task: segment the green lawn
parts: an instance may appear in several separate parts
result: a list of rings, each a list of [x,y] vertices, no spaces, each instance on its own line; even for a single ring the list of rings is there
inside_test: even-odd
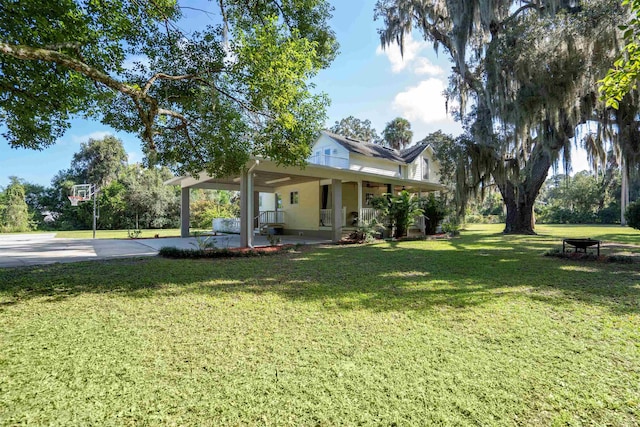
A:
[[[499,226],[473,226],[458,239],[305,249],[297,253],[260,258],[216,260],[172,260],[152,258],[0,270],[0,424],[105,425],[538,425],[638,425],[640,418],[640,264],[569,261],[540,255],[549,248],[561,246],[560,237],[583,236],[640,245],[639,232],[618,227],[539,227],[540,236],[502,236]]]
[[[180,229],[142,229],[139,238],[153,238],[156,234],[160,237],[180,237],[181,234]],[[128,230],[96,230],[96,238],[101,239],[129,239]],[[70,231],[54,231],[57,238],[76,238],[85,239],[92,238],[93,234],[93,230],[74,230]],[[199,230],[191,229],[192,233],[199,231],[209,232],[212,230]]]

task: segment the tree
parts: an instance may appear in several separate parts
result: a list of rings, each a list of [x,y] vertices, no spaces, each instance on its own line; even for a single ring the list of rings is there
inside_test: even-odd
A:
[[[376,131],[372,126],[370,120],[361,120],[352,116],[337,121],[329,130],[332,132],[341,135],[345,137],[357,139],[369,143],[379,144],[381,140]]]
[[[640,75],[640,0],[624,0],[621,4],[629,6],[632,15],[630,20],[619,28],[623,31],[624,43],[624,48],[615,61],[603,79],[599,81],[600,85],[599,89],[608,106],[618,109],[621,101],[631,92],[637,89],[637,82]]]
[[[12,176],[8,185],[4,192],[4,207],[2,210],[0,229],[5,232],[23,232],[31,229],[30,218],[27,205],[25,201],[25,192],[24,187],[18,177]]]
[[[403,118],[397,117],[387,124],[383,132],[383,137],[385,145],[397,150],[402,149],[409,145],[413,136],[413,132],[411,130],[411,125],[409,121]]]
[[[140,164],[129,166],[126,174],[120,179],[126,191],[123,197],[126,203],[126,211],[127,225],[138,228],[164,228],[178,225],[180,212],[179,203],[179,189],[164,185],[165,181],[173,177],[172,173],[166,168],[143,168]]]
[[[71,169],[78,183],[85,183],[97,185],[100,188],[108,186],[111,182],[117,179],[127,165],[127,155],[123,145],[122,141],[111,135],[107,135],[102,139],[89,139],[89,141],[81,144],[80,151],[74,154],[71,164]]]
[[[625,17],[617,2],[608,0],[573,2],[546,0],[522,3],[516,1],[458,0],[447,2],[396,1],[380,0],[376,6],[376,16],[385,22],[380,34],[383,47],[393,43],[403,44],[405,34],[415,26],[437,48],[443,47],[454,63],[454,73],[451,77],[447,96],[456,96],[461,106],[458,112],[471,136],[463,142],[464,152],[457,173],[457,184],[463,205],[469,192],[484,184],[493,183],[498,187],[507,208],[505,233],[533,233],[533,204],[552,164],[562,156],[568,161],[576,126],[586,121],[599,106],[593,84],[611,62],[616,50],[611,48],[619,36],[615,27]]]
[[[98,119],[116,129],[140,134],[147,159],[169,165],[180,174],[206,172],[215,177],[238,172],[252,155],[266,156],[282,164],[302,165],[310,153],[310,148],[325,119],[326,95],[312,93],[310,79],[321,69],[329,65],[338,50],[334,35],[328,26],[331,9],[326,0],[257,0],[248,5],[244,0],[222,0],[208,4],[222,17],[203,30],[184,34],[178,21],[185,9],[175,0],[140,1],[136,0],[61,0],[46,6],[34,1],[11,1],[0,4],[0,125],[6,125],[4,136],[12,146],[39,149],[52,145],[69,126],[69,117],[79,114]]]

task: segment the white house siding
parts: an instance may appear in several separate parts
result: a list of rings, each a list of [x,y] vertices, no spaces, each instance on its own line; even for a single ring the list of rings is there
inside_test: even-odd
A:
[[[350,170],[368,173],[372,173],[385,176],[400,178],[399,167],[401,164],[378,158],[367,157],[359,154],[351,153],[350,160]]]
[[[349,164],[349,151],[334,140],[323,134],[320,137],[312,147],[312,154],[307,160],[309,163],[341,168],[348,168]],[[329,150],[329,156],[326,155],[327,150]]]
[[[434,160],[433,155],[431,149],[427,148],[417,157],[408,166],[408,174],[407,178],[411,180],[424,181],[423,176],[423,158],[428,158],[430,167],[429,176],[428,182],[432,182],[439,183],[439,166],[438,162]]]

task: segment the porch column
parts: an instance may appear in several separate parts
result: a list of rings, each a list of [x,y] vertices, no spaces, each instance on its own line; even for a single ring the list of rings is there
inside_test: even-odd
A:
[[[184,186],[181,190],[181,238],[189,237],[190,217],[190,188]]]
[[[357,191],[358,193],[357,197],[358,215],[358,224],[356,225],[360,226],[363,224],[362,221],[362,213],[363,205],[362,194],[363,190],[362,181],[358,179],[357,184]]]
[[[259,201],[260,193],[254,190],[253,195],[253,215],[251,221],[252,226],[251,227],[251,232],[253,235],[255,227],[258,227],[258,220],[255,218],[259,217]]]
[[[252,173],[243,170],[241,177],[240,186],[240,209],[241,213],[240,218],[240,226],[241,230],[240,235],[240,247],[253,247],[253,241],[252,215],[253,211],[253,184]]]
[[[332,239],[335,243],[340,240],[342,236],[342,181],[337,179],[331,179],[332,193],[332,203],[333,207],[332,212]]]

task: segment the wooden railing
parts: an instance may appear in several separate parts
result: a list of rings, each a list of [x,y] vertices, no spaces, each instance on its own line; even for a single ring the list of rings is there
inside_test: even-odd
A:
[[[333,209],[320,209],[320,226],[324,226],[328,227],[332,226],[333,214]],[[342,207],[342,227],[346,226],[346,207]]]
[[[258,223],[258,228],[264,224],[285,224],[285,211],[262,211],[257,217]]]

